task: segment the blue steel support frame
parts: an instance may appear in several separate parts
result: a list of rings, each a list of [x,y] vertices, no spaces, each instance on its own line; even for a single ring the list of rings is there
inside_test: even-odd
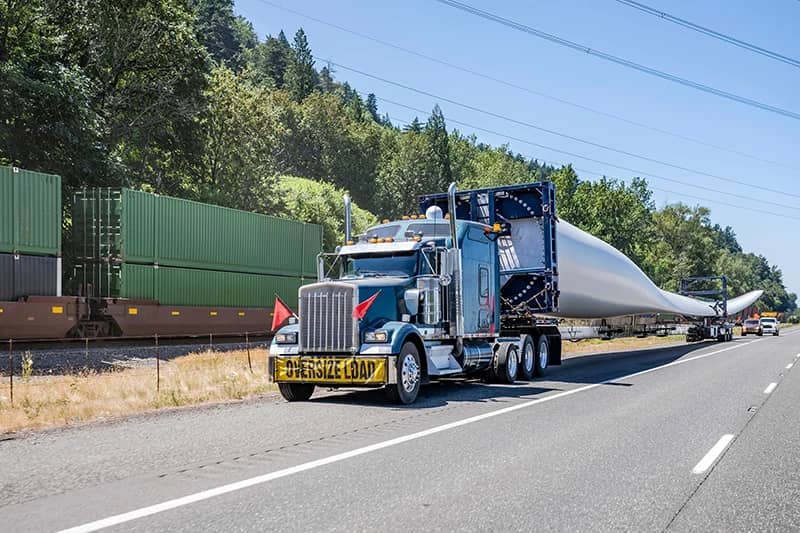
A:
[[[535,279],[543,298],[536,307],[529,306],[528,312],[544,313],[558,311],[558,275],[555,185],[551,182],[538,182],[527,184],[513,185],[461,191],[457,192],[457,218],[492,225],[499,222],[504,226],[504,233],[508,233],[513,221],[533,216],[541,219],[544,237],[544,246],[543,255],[545,259],[544,268],[525,268],[498,271],[498,276],[525,276]],[[448,212],[446,192],[419,196],[420,207],[422,212],[435,205]],[[481,207],[485,207],[488,217],[481,216]],[[481,199],[485,199],[485,203],[481,203]]]

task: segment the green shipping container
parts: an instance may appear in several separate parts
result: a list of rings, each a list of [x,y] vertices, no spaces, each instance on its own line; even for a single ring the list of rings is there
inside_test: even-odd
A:
[[[322,249],[322,226],[125,189],[94,188],[81,191],[75,195],[73,215],[78,254],[83,260],[125,263],[152,264],[176,267],[289,276],[316,276],[316,257]]]
[[[240,307],[272,307],[276,293],[289,305],[296,309],[299,286],[316,280],[291,277],[177,268],[126,263],[113,265],[88,263],[77,269],[77,281],[83,284],[82,295],[101,297],[156,300],[165,305]]]
[[[61,256],[61,178],[56,175],[45,174],[6,166],[0,166],[0,252],[34,255]]]

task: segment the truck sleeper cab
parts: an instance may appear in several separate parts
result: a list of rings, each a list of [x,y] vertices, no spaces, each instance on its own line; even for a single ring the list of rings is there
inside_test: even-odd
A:
[[[560,364],[560,338],[555,322],[503,313],[512,298],[520,298],[528,290],[536,297],[539,287],[532,282],[522,290],[516,278],[530,273],[503,271],[498,246],[508,245],[510,223],[444,218],[442,208],[434,203],[427,206],[426,214],[384,223],[371,228],[356,241],[349,240],[334,253],[320,255],[319,282],[299,289],[299,320],[278,331],[270,348],[270,378],[277,383],[284,398],[291,401],[308,399],[317,385],[329,387],[384,387],[390,400],[406,404],[414,402],[423,383],[446,376],[483,376],[510,384],[520,377],[525,379],[544,374],[550,364]],[[456,203],[455,189],[452,185],[448,202]],[[512,296],[503,291],[511,279]],[[527,310],[516,303],[517,311]],[[485,190],[485,197],[496,190]]]

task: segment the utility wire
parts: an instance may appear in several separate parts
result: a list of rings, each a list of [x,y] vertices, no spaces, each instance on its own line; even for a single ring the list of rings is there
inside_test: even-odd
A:
[[[628,119],[622,116],[600,110],[526,87],[471,69],[448,62],[371,36],[280,5],[267,0],[259,0],[261,3],[358,37],[426,60],[459,71],[543,98],[609,118],[644,129],[740,156],[764,163],[770,164],[793,170],[800,170],[800,168],[744,152],[652,126],[644,123]]]
[[[717,205],[721,205],[735,208],[792,220],[800,220],[800,217],[792,216],[759,209],[738,204],[734,204],[718,200],[713,200],[667,189],[656,187],[649,183],[647,188],[657,191],[678,196],[689,198],[703,202]],[[602,172],[589,170],[574,166],[570,163],[567,163],[544,159],[536,157],[536,160],[550,165],[554,167],[565,167],[570,166],[578,172],[598,176],[607,176]],[[503,134],[492,132],[476,127],[460,123],[468,127],[472,127],[478,130],[496,134],[496,135],[513,140],[520,140],[513,137],[506,136]],[[405,125],[410,125],[412,121],[394,118],[394,120]],[[459,124],[458,121],[448,119],[448,122]]]
[[[419,94],[489,116],[557,136],[592,146],[649,162],[708,177],[725,182],[737,184],[762,191],[767,191],[787,196],[800,198],[800,194],[790,193],[784,190],[774,189],[729,177],[722,176],[690,168],[641,155],[584,139],[557,131],[541,127],[534,124],[516,119],[463,103],[384,78],[323,58],[316,58],[345,70]]]
[[[800,120],[800,113],[778,107],[749,98],[741,96],[671,74],[616,56],[606,53],[531,27],[454,0],[435,0],[435,1],[511,28],[590,55],[657,77],[740,103],[791,118]]]
[[[448,122],[500,137],[570,156],[600,164],[639,175],[670,182],[710,192],[752,201],[751,197],[734,193],[722,191],[712,188],[641,170],[623,166],[571,152],[538,143],[464,122],[449,118]],[[379,101],[420,113],[427,113],[427,111],[388,99],[380,97],[376,97]],[[797,206],[764,200],[759,200],[759,203],[767,204],[789,209],[800,210]],[[776,215],[785,216],[790,215],[783,215],[776,213]],[[565,163],[557,163],[563,165]]]
[[[728,43],[738,47],[796,67],[800,67],[800,60],[798,60],[753,44],[691,22],[684,19],[680,18],[633,0],[615,0],[618,2],[638,10],[692,30],[711,37]]]

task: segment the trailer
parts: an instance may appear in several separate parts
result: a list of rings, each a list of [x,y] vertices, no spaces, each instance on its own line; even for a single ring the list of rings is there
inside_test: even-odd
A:
[[[666,313],[709,322],[709,330],[728,338],[714,303],[659,289],[632,261],[610,245],[556,217],[555,187],[550,181],[463,191],[451,184],[447,193],[420,196],[420,213],[374,226],[356,239],[351,236],[349,198],[345,196],[345,242],[332,253],[319,255],[318,282],[299,288],[299,314],[277,331],[270,348],[269,375],[287,401],[308,400],[317,387],[383,387],[390,401],[413,403],[422,384],[448,377],[481,377],[505,384],[544,375],[550,366],[561,364],[561,333],[558,318],[596,318],[655,313]],[[753,291],[730,301],[735,310],[754,303],[763,291]],[[665,334],[671,329],[661,323],[638,329],[638,334]],[[567,330],[571,339],[587,331]],[[602,325],[596,332],[613,333],[611,328]]]
[[[694,298],[696,297],[711,298],[716,312],[715,316],[699,317],[693,321],[686,334],[686,342],[693,342],[707,340],[715,340],[719,342],[732,341],[734,323],[728,319],[728,293],[727,278],[723,276],[705,276],[703,277],[691,277],[682,279],[680,285],[680,295]]]

